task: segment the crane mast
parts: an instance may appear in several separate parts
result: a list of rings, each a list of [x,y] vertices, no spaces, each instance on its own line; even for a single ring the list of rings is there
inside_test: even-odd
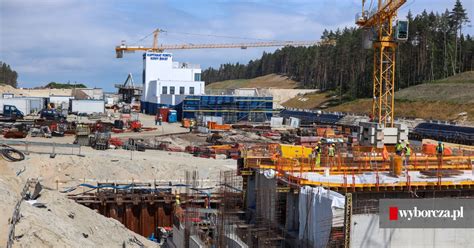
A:
[[[370,13],[370,10],[365,10],[365,1],[362,2],[362,13],[356,20],[356,24],[363,28],[370,29],[374,29],[376,33],[376,39],[373,44],[374,53],[373,64],[373,88],[372,115],[380,124],[386,127],[394,127],[394,101],[396,54],[397,43],[393,35],[393,23],[398,10],[407,0],[378,0],[377,10],[373,13]]]

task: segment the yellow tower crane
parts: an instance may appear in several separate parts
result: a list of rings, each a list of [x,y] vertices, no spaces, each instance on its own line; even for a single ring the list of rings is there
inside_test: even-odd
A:
[[[160,33],[165,31],[160,29],[156,29],[153,33],[153,43],[152,47],[140,46],[135,46],[127,45],[123,42],[115,48],[117,58],[122,58],[124,53],[132,53],[136,51],[145,51],[162,52],[166,50],[194,49],[217,48],[237,48],[244,49],[252,47],[273,47],[296,46],[326,45],[334,45],[334,40],[314,41],[275,41],[263,42],[241,43],[205,44],[182,44],[162,45],[158,45],[158,38]]]
[[[374,52],[373,79],[373,93],[372,114],[373,118],[377,119],[378,123],[386,127],[394,127],[394,89],[396,57],[397,40],[407,40],[408,24],[404,22],[396,26],[403,29],[399,32],[395,32],[397,37],[394,37],[394,28],[393,23],[398,10],[407,0],[378,0],[378,6],[374,12],[370,8],[365,10],[365,0],[362,0],[362,14],[356,17],[356,24],[363,28],[372,29],[376,32],[376,38],[373,43]]]

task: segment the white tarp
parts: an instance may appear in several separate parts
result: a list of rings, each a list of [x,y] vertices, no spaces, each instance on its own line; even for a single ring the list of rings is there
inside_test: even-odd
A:
[[[315,188],[307,186],[301,188],[299,196],[299,237],[300,241],[303,240],[303,244],[318,248],[323,247],[327,247],[333,223],[333,209],[338,208],[344,208],[345,202],[345,197],[339,193],[319,187]]]
[[[301,174],[302,178],[315,182],[328,183],[344,183],[344,175],[326,175],[314,172],[307,172]],[[366,173],[354,175],[354,184],[375,184],[377,181],[377,174],[374,172],[366,172]],[[407,178],[403,175],[397,178],[390,175],[390,172],[378,172],[379,179],[379,183],[384,184],[395,184],[401,182],[406,182]],[[462,174],[453,176],[448,178],[442,180],[448,182],[456,182],[473,180],[474,176],[474,172],[470,170],[464,170]],[[437,182],[438,179],[436,177],[432,178],[428,178],[422,174],[418,171],[409,171],[410,178],[411,182]],[[352,175],[348,174],[350,175],[346,175],[348,185],[353,183]],[[300,172],[288,172],[286,173],[295,176],[300,176]]]
[[[271,122],[270,126],[273,128],[278,128],[283,126],[283,117],[271,117],[270,124]]]
[[[268,170],[266,170],[263,172],[264,176],[268,179],[273,179],[275,177],[276,173],[277,172],[271,169]]]

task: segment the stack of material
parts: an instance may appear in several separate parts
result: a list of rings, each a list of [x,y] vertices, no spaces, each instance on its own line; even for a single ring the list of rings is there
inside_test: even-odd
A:
[[[322,140],[321,139],[320,137],[312,136],[304,136],[302,137],[297,137],[297,139],[296,144],[306,146],[311,146],[311,147],[316,145],[318,141]]]
[[[334,137],[335,135],[335,133],[333,129],[331,128],[317,128],[317,135],[321,137],[326,137],[326,138],[330,137]]]
[[[75,142],[73,142],[82,146],[88,146],[91,144],[89,143],[90,127],[87,125],[78,125],[76,128],[76,135]]]
[[[218,124],[215,122],[211,122],[210,120],[207,124],[208,128],[211,130],[218,130],[227,131],[231,129],[231,125],[229,124]]]
[[[112,135],[108,132],[101,133],[97,131],[93,137],[90,137],[90,144],[94,149],[99,150],[105,150],[109,148],[109,143],[111,136]]]

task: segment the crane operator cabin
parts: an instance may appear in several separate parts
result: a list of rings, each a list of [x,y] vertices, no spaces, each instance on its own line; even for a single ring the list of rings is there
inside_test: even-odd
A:
[[[186,63],[174,62],[173,57],[171,53],[161,53],[148,51],[143,54],[143,92],[141,102],[141,111],[150,114],[155,114],[158,108],[162,106],[174,106],[182,102],[186,95],[203,95],[205,91],[205,83],[201,79],[201,69],[199,65]]]

